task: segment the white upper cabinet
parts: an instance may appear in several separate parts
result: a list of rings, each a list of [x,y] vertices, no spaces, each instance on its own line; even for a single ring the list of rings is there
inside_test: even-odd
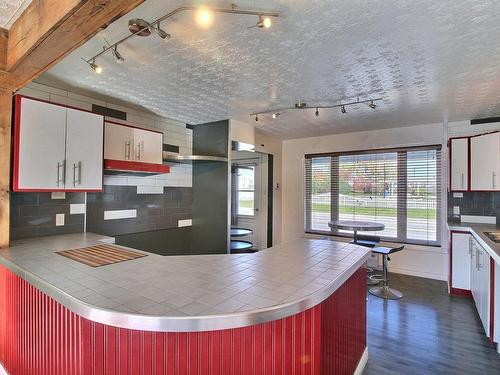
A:
[[[105,135],[104,158],[111,160],[125,161],[158,164],[162,164],[163,138],[163,134],[158,132],[128,126],[114,123],[106,122],[105,127]]]
[[[467,191],[469,188],[468,184],[469,178],[468,172],[469,146],[469,138],[456,138],[450,140],[451,161],[450,182],[450,191]]]
[[[135,160],[141,162],[148,163],[161,164],[162,162],[163,137],[162,133],[155,132],[142,129],[134,128],[135,154]]]
[[[66,108],[55,105],[23,98],[17,98],[19,104],[15,110],[19,111],[16,117],[17,121],[15,125],[15,147],[14,151],[18,159],[14,164],[14,174],[13,178],[15,191],[26,190],[58,190],[64,188],[65,139],[66,117]]]
[[[15,118],[13,181],[13,191],[55,191],[78,190],[102,190],[102,162],[103,120],[102,116],[58,105],[18,96],[16,100],[15,109],[16,113]],[[73,185],[73,176],[75,176],[75,185]],[[73,165],[75,169],[73,174]]]
[[[471,146],[471,190],[483,190],[485,191],[500,190],[500,132],[487,134],[473,137],[470,138]]]
[[[105,124],[105,134],[104,159],[127,161],[134,161],[134,128],[113,123],[107,122]]]
[[[84,112],[72,109],[67,109],[66,154],[66,189],[71,190],[102,190],[103,161],[103,117],[94,113]]]

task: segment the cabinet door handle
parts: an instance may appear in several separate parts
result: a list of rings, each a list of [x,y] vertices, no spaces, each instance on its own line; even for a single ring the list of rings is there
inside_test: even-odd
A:
[[[131,152],[131,143],[130,141],[126,141],[125,144],[125,158],[126,160],[130,160]]]
[[[59,162],[57,162],[57,177],[56,184],[57,182],[57,187],[59,187],[60,181],[60,169],[61,163]]]
[[[138,142],[137,145],[137,160],[141,160],[141,142]]]
[[[464,187],[464,173],[461,173],[461,186],[463,190]]]
[[[494,189],[496,188],[495,184],[496,174],[495,172],[492,172],[492,188]]]
[[[81,185],[81,161],[78,162],[73,164],[73,187],[75,187],[77,183],[80,185]],[[77,172],[78,169],[78,174]]]
[[[477,262],[478,266],[478,270],[481,270],[479,269],[483,268],[483,263],[482,265],[480,259],[479,261],[479,256],[480,254],[482,258],[483,254],[483,251],[479,250],[478,254],[478,258]]]

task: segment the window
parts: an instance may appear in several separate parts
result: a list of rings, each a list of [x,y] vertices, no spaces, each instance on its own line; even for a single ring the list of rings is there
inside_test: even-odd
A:
[[[364,234],[374,234],[391,241],[436,245],[440,242],[439,222],[441,153],[440,146],[370,152],[344,153],[334,153],[326,155],[306,155],[305,178],[305,231],[315,233],[333,233],[327,222],[333,220],[352,220],[373,221],[385,224],[385,230],[378,232],[364,232]],[[340,230],[334,234],[348,234],[351,232]]]
[[[238,215],[254,216],[255,200],[255,166],[236,166],[237,178],[237,188],[236,192],[237,210]]]

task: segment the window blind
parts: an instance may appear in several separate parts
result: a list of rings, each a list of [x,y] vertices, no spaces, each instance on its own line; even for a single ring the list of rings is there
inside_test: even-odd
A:
[[[352,220],[373,221],[385,224],[385,230],[378,232],[364,232],[364,234],[374,234],[391,241],[434,245],[440,244],[440,228],[441,178],[441,153],[440,146],[345,153],[336,153],[317,155],[306,155],[305,164],[305,232],[319,233],[350,234],[350,231],[333,231],[328,225],[329,220]]]

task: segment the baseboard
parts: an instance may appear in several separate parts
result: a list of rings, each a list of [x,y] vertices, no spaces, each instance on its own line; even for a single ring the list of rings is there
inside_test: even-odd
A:
[[[360,359],[353,375],[362,375],[367,363],[368,359],[368,349],[366,346],[365,349]]]
[[[437,280],[442,281],[448,281],[448,276],[446,275],[435,274],[416,271],[409,270],[405,269],[402,269],[394,267],[389,264],[389,272],[392,273],[402,274],[407,275],[420,277]]]

